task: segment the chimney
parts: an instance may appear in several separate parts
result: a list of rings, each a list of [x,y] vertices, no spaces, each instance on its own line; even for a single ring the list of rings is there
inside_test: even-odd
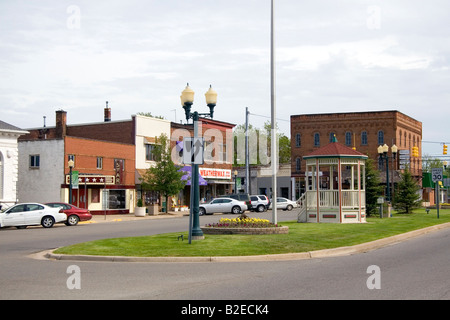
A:
[[[63,139],[66,135],[67,128],[66,124],[67,116],[67,112],[62,110],[58,110],[57,112],[56,110],[56,138]]]
[[[111,110],[108,106],[108,101],[106,101],[106,106],[104,110],[104,122],[107,122],[111,121]]]

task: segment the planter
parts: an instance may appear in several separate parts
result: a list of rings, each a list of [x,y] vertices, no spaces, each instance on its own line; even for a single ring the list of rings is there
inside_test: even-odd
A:
[[[148,207],[148,215],[158,215],[159,213],[159,206],[157,205],[151,205],[149,206]]]
[[[135,216],[142,217],[146,215],[146,208],[144,207],[136,207],[135,210]]]
[[[206,227],[200,227],[204,234],[246,234],[251,235],[274,234],[288,234],[289,230],[289,226],[274,227],[260,228],[228,227]]]

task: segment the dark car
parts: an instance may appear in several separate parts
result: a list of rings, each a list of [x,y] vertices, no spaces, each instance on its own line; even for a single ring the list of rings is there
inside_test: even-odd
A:
[[[51,203],[46,203],[46,205],[51,207],[56,208],[60,207],[67,216],[67,219],[65,223],[68,226],[73,226],[77,225],[79,221],[87,221],[91,219],[92,219],[92,214],[86,209],[79,208],[71,204],[60,202],[53,202]]]
[[[251,210],[252,205],[251,202],[250,197],[248,193],[240,193],[236,194],[231,194],[219,196],[222,198],[224,197],[229,198],[236,199],[236,200],[245,202],[247,205],[247,210]]]

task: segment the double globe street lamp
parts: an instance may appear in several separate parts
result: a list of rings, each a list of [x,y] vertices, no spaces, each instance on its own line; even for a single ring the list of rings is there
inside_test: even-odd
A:
[[[382,146],[380,145],[377,149],[380,158],[380,162],[381,164],[384,159],[386,163],[386,199],[389,203],[391,200],[390,194],[389,177],[389,158],[388,154],[389,148],[387,144],[385,144]],[[392,155],[392,159],[395,160],[398,151],[398,147],[394,144],[391,148]]]
[[[205,238],[199,224],[199,200],[200,196],[199,187],[199,172],[198,163],[191,162],[191,166],[192,170],[191,179],[190,216],[189,223],[189,244],[193,238],[193,240],[200,240]],[[198,121],[200,116],[212,118],[217,101],[217,92],[213,90],[211,86],[207,92],[205,93],[206,103],[210,110],[210,113],[199,113],[196,111],[192,113],[191,110],[194,99],[194,92],[187,83],[186,87],[182,92],[180,97],[182,106],[185,110],[186,120],[193,119],[194,131],[194,141],[196,141],[199,136],[198,131]],[[185,146],[183,150],[186,150]]]

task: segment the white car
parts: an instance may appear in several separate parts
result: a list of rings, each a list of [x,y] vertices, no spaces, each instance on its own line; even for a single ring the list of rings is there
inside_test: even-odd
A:
[[[216,198],[206,204],[200,204],[199,211],[199,215],[218,213],[229,213],[238,214],[247,210],[247,205],[245,202],[236,200],[231,198]]]
[[[286,198],[281,197],[277,197],[277,209],[287,210],[289,211],[293,209],[298,207],[298,204],[294,201],[292,201]],[[270,207],[268,208],[272,208],[272,202],[271,200]]]
[[[54,208],[38,203],[21,203],[13,206],[5,211],[0,213],[0,227],[7,227],[14,226],[18,228],[25,228],[32,225],[41,225],[45,228],[51,228],[55,223],[64,222],[67,220],[67,216],[63,212],[61,208]]]

